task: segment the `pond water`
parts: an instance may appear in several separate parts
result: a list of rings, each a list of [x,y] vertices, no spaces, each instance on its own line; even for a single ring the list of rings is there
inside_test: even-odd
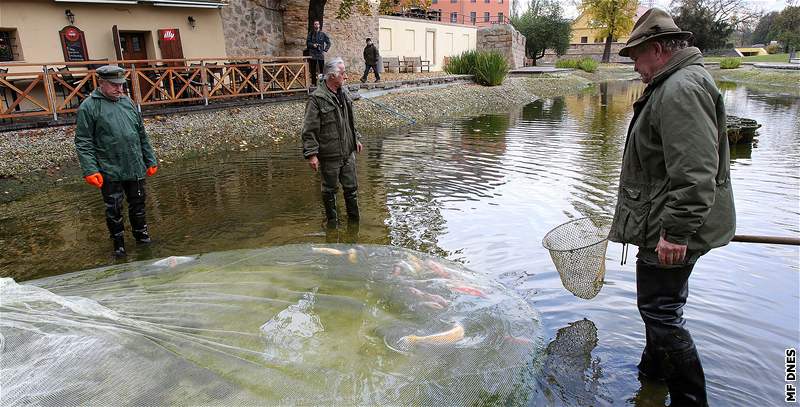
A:
[[[593,300],[578,299],[564,289],[547,252],[540,244],[546,232],[572,218],[612,214],[622,152],[632,104],[644,88],[637,81],[600,84],[594,92],[539,101],[505,113],[447,120],[437,125],[416,127],[367,137],[359,163],[361,226],[325,233],[317,176],[308,169],[297,145],[205,156],[164,164],[156,177],[148,180],[148,217],[155,243],[145,248],[129,244],[129,261],[239,249],[252,249],[298,243],[354,243],[398,246],[445,258],[498,281],[540,313],[545,344],[574,343],[574,348],[549,345],[551,357],[543,369],[547,385],[527,400],[535,405],[664,405],[667,391],[662,385],[640,385],[634,370],[644,343],[644,328],[635,305],[634,250],[621,266],[621,245],[609,244],[605,287]],[[773,405],[783,402],[784,349],[800,345],[800,247],[734,243],[703,256],[690,279],[690,298],[684,312],[703,361],[711,405]],[[728,114],[756,119],[762,125],[757,144],[733,147],[731,165],[739,234],[797,236],[800,231],[800,98],[722,83]],[[0,275],[20,281],[55,275],[113,263],[99,193],[82,183],[58,186],[0,207]]]

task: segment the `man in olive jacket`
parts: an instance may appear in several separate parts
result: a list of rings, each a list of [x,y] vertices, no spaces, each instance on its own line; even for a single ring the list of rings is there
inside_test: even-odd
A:
[[[339,181],[342,185],[348,218],[356,223],[359,219],[359,212],[357,199],[356,154],[362,151],[361,137],[355,128],[352,101],[343,86],[347,78],[344,63],[341,58],[336,58],[325,64],[323,83],[311,94],[307,102],[302,132],[303,154],[312,169],[321,172],[321,187],[327,226],[331,228],[336,227],[338,223],[336,204],[336,195]]]
[[[81,104],[78,110],[75,145],[85,181],[100,189],[106,208],[106,222],[114,247],[114,254],[119,257],[126,255],[124,244],[124,227],[122,213],[123,195],[127,198],[129,218],[134,238],[140,243],[151,242],[145,215],[145,201],[144,178],[155,174],[157,170],[157,160],[144,129],[142,118],[130,99],[123,94],[123,87],[126,82],[124,69],[109,65],[97,69],[99,86]]]
[[[378,68],[379,55],[379,51],[372,42],[371,38],[366,38],[366,45],[363,52],[363,56],[365,61],[365,68],[363,76],[361,78],[361,82],[363,83],[367,81],[368,75],[371,68],[374,73],[375,77],[375,82],[380,82],[380,76]]]
[[[637,22],[629,40],[619,54],[634,59],[636,70],[647,85],[641,97],[634,104],[634,115],[629,127],[623,158],[617,204],[609,238],[613,241],[639,246],[636,268],[638,308],[645,324],[646,345],[638,366],[641,379],[666,380],[673,405],[707,405],[704,374],[696,348],[682,316],[688,293],[688,279],[696,261],[710,249],[726,245],[735,233],[735,216],[730,175],[725,109],[722,96],[704,67],[701,52],[696,48],[686,46],[691,33],[680,30],[666,12],[655,8],[646,12]]]

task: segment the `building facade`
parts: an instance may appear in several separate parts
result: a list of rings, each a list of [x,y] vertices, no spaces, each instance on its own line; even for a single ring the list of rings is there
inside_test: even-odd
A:
[[[510,0],[431,0],[430,10],[437,10],[441,12],[441,21],[446,22],[478,26],[483,27],[495,24],[500,24],[507,23],[510,16]]]
[[[571,44],[582,44],[605,43],[606,38],[602,37],[599,29],[591,28],[591,16],[583,11],[571,24],[572,29]],[[634,23],[649,9],[644,6],[639,6],[633,19]],[[629,37],[627,34],[613,39],[614,42],[621,43],[625,43]]]
[[[400,17],[388,16],[380,16],[379,21],[378,47],[383,58],[396,57],[403,59],[410,57],[419,57],[423,60],[430,62],[430,68],[433,72],[442,70],[444,58],[460,54],[465,51],[476,49],[478,27],[445,23]]]

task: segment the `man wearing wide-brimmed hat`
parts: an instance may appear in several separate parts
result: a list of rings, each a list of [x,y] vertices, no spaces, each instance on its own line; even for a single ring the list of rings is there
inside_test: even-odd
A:
[[[157,160],[146,133],[141,115],[128,97],[123,92],[127,77],[124,69],[110,64],[97,69],[98,86],[81,104],[78,110],[75,144],[83,175],[87,183],[100,189],[106,209],[106,222],[114,247],[114,254],[118,257],[125,256],[123,214],[123,199],[127,197],[129,218],[135,240],[145,244],[151,241],[145,216],[145,201],[144,178],[155,174],[157,170]]]
[[[666,11],[654,8],[649,10],[638,20],[628,41],[619,54],[631,58],[646,87],[641,97],[634,104],[634,115],[629,127],[623,159],[617,205],[609,239],[613,241],[638,246],[636,270],[638,308],[645,324],[646,345],[638,366],[641,380],[665,380],[673,406],[707,405],[704,374],[696,348],[682,316],[688,293],[688,279],[697,260],[710,250],[727,244],[734,235],[735,221],[723,98],[709,73],[705,70],[701,53],[697,48],[687,46],[692,33],[680,30]]]

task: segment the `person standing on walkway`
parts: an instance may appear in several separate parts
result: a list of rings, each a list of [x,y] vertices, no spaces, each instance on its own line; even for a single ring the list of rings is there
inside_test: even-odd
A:
[[[735,215],[730,173],[725,109],[722,96],[713,79],[704,67],[700,50],[686,44],[692,33],[681,30],[665,11],[653,7],[636,22],[629,40],[618,54],[631,58],[646,87],[642,95],[634,104],[634,114],[629,127],[624,151],[616,209],[609,237],[612,241],[639,246],[636,268],[638,309],[645,325],[646,343],[638,368],[641,380],[662,380],[666,382],[673,406],[707,406],[704,372],[697,350],[683,318],[683,309],[688,297],[688,279],[698,259],[710,250],[728,244],[735,233]]]
[[[336,58],[325,64],[322,84],[308,97],[302,133],[303,154],[313,171],[321,173],[321,188],[327,227],[334,228],[338,226],[336,195],[339,182],[342,186],[348,218],[352,222],[358,222],[360,216],[357,199],[356,154],[362,151],[361,137],[355,127],[352,104],[352,100],[343,86],[347,78],[344,61],[340,58]]]
[[[375,82],[380,82],[380,76],[378,68],[379,52],[376,46],[372,42],[371,38],[366,38],[366,45],[363,52],[363,55],[365,63],[365,68],[364,73],[360,80],[363,83],[367,81],[370,68],[374,72],[375,78]]]
[[[317,79],[318,75],[323,73],[325,54],[331,47],[331,42],[329,36],[321,30],[321,25],[319,21],[313,21],[313,29],[308,35],[306,44],[311,58],[309,60],[309,68],[313,86],[317,84]]]
[[[115,256],[122,257],[126,255],[124,242],[123,197],[127,198],[129,219],[135,241],[146,244],[151,242],[145,215],[145,177],[156,174],[158,162],[145,131],[141,115],[128,97],[123,94],[123,87],[126,82],[124,70],[117,66],[108,65],[97,68],[98,86],[81,104],[77,113],[77,124],[74,141],[83,176],[87,183],[100,189],[105,206],[106,222],[113,244]]]

